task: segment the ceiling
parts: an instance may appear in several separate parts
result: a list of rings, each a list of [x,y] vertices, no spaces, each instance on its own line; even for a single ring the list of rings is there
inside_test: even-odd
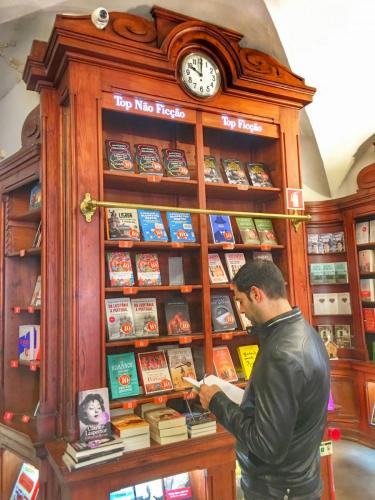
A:
[[[138,0],[100,1],[12,0],[0,0],[0,101],[6,98],[21,79],[23,66],[33,39],[48,40],[55,13],[89,13],[98,6],[104,6],[110,11],[125,11],[149,17],[150,6],[155,4],[236,30],[244,34],[243,44],[270,54],[291,68],[293,72],[304,77],[306,84],[318,88],[313,103],[306,108],[308,118],[305,123],[309,129],[310,123],[314,136],[315,160],[328,182],[322,194],[335,197],[341,183],[366,144],[371,145],[375,131],[375,101],[374,97],[375,65],[373,61],[374,44],[373,27],[375,20],[375,0],[246,0],[237,4],[230,0],[174,0],[144,1]]]

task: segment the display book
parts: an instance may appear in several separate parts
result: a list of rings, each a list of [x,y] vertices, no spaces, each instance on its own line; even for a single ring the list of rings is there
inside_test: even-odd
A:
[[[38,497],[39,489],[39,470],[31,464],[24,462],[21,466],[16,480],[11,493],[8,500],[34,500]]]

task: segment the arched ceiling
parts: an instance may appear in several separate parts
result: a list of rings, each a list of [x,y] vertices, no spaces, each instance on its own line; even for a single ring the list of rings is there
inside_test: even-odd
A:
[[[375,131],[375,101],[374,96],[375,66],[373,62],[373,26],[375,19],[375,0],[369,0],[276,0],[246,0],[240,3],[229,0],[157,0],[157,5],[233,29],[244,34],[243,45],[266,52],[291,68],[293,72],[304,77],[307,84],[318,88],[313,103],[306,108],[308,118],[302,117],[302,135],[313,137],[302,156],[309,156],[308,168],[314,168],[321,178],[316,189],[312,180],[312,190],[323,196],[334,196],[364,144],[368,144]],[[127,0],[97,1],[15,0],[0,0],[0,104],[21,80],[22,70],[33,39],[47,40],[56,13],[88,13],[98,6],[105,6],[108,10],[126,11],[148,17],[153,1]],[[0,133],[0,149],[4,147]]]

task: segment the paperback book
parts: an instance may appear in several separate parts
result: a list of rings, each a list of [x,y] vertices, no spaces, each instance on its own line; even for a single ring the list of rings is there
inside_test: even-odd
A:
[[[138,169],[138,174],[153,175],[163,175],[163,171],[158,148],[156,145],[148,144],[135,144],[135,157]]]
[[[256,227],[259,237],[261,244],[268,245],[278,245],[277,237],[276,236],[271,219],[254,219],[254,223]]]
[[[184,285],[185,281],[183,267],[183,259],[180,255],[175,257],[168,257],[169,286],[177,286]]]
[[[109,404],[108,387],[82,391],[78,392],[78,412],[80,431],[80,441],[94,441],[112,437],[111,436],[110,413]]]
[[[318,332],[324,343],[330,342],[334,341],[334,336],[333,325],[317,325]]]
[[[149,436],[150,431],[150,427],[147,421],[143,418],[137,415],[133,414],[128,414],[112,418],[112,428],[116,436],[123,438],[123,443],[126,443],[128,439],[137,436]]]
[[[134,277],[131,260],[129,252],[107,252],[107,260],[108,270],[111,287],[132,287],[134,284]]]
[[[238,380],[238,378],[228,346],[218,346],[213,348],[213,362],[216,374],[220,378],[224,380],[229,382],[233,382]]]
[[[308,236],[308,254],[318,254],[319,252],[319,234],[313,234],[309,233]]]
[[[72,458],[75,462],[78,462],[84,460],[91,457],[91,458],[105,454],[111,453],[113,451],[123,450],[124,445],[123,442],[113,435],[109,437],[87,442],[83,441],[68,442],[67,444],[66,451]]]
[[[135,329],[135,333],[137,337],[141,337],[158,336],[159,334],[158,319],[156,302],[156,298],[141,298],[139,299],[133,299],[131,300],[133,315]]]
[[[165,230],[163,221],[159,210],[148,210],[138,209],[138,216],[140,224],[142,234],[144,241],[162,241],[167,242],[168,238]]]
[[[188,180],[190,179],[190,175],[184,150],[178,149],[171,149],[167,148],[163,150],[163,161],[165,170],[168,176],[180,179]]]
[[[335,325],[335,339],[336,343],[339,348],[352,348],[351,340],[350,325]]]
[[[228,279],[222,263],[219,254],[216,253],[212,254],[208,254],[209,279],[211,284],[228,283]]]
[[[227,267],[229,274],[230,279],[232,280],[242,266],[246,264],[245,255],[241,252],[237,253],[224,253]]]
[[[151,430],[158,430],[169,429],[177,427],[186,426],[186,420],[184,416],[176,410],[168,407],[163,408],[151,410],[145,413],[145,418],[149,423],[151,427]]]
[[[105,140],[107,163],[110,170],[116,170],[128,172],[134,172],[134,164],[130,148],[130,143],[121,141]]]
[[[348,283],[348,272],[347,263],[348,262],[345,261],[341,262],[336,262],[334,263],[335,275],[335,283],[344,284]]]
[[[121,240],[140,241],[140,232],[137,211],[136,209],[110,208],[112,209],[106,209],[106,216],[107,238],[110,240]]]
[[[26,361],[28,362],[39,359],[40,339],[40,325],[19,325],[18,330],[19,330],[18,339],[18,356],[20,361]]]
[[[321,263],[310,263],[310,284],[313,285],[320,285],[324,283],[324,275],[323,264]]]
[[[333,253],[334,251],[334,246],[332,237],[332,233],[319,233],[318,238],[318,244],[319,254],[324,254]]]
[[[237,327],[237,325],[234,314],[230,299],[228,295],[211,295],[211,310],[213,329],[215,332],[220,331],[226,331],[235,330]]]
[[[216,215],[210,214],[209,217],[212,233],[213,243],[235,243],[235,241],[231,224],[230,217],[226,215]]]
[[[249,380],[252,372],[255,361],[259,351],[258,345],[244,345],[237,347],[237,352],[245,378],[245,380]]]
[[[222,159],[222,164],[229,184],[240,185],[250,185],[248,180],[244,168],[239,160],[235,159]]]
[[[187,242],[195,242],[196,240],[193,227],[190,213],[174,212],[167,212],[167,219],[169,227],[170,236],[171,242],[178,242],[182,243]]]
[[[33,500],[37,499],[39,491],[39,470],[31,464],[24,462],[21,466],[17,478],[10,495],[9,500]]]
[[[205,182],[208,183],[222,183],[224,182],[219,166],[217,165],[216,158],[213,156],[204,156],[204,170]]]
[[[41,246],[42,234],[42,222],[40,221],[38,225],[38,227],[33,240],[32,247],[38,248]]]
[[[241,236],[242,242],[245,244],[259,245],[260,241],[253,219],[249,217],[236,217],[235,219]]]
[[[357,222],[356,225],[356,233],[355,231],[356,237],[356,243],[359,244],[364,244],[369,243],[369,230],[370,228],[369,221],[364,221],[362,222]]]
[[[194,364],[191,348],[189,347],[182,348],[168,349],[167,352],[169,367],[172,380],[175,390],[182,390],[191,386],[183,377],[190,376],[188,377],[196,378],[196,374]]]
[[[166,392],[173,389],[173,385],[164,351],[152,351],[148,352],[138,353],[138,357],[140,373],[145,394],[150,394],[160,392]]]
[[[139,287],[148,286],[156,286],[161,285],[161,278],[158,258],[157,254],[151,254],[136,254],[136,264],[138,283]]]
[[[109,341],[122,340],[136,337],[131,302],[129,298],[112,298],[110,299],[105,299],[106,318],[107,326],[107,335]]]
[[[35,285],[31,300],[30,302],[30,306],[35,307],[40,307],[41,305],[41,275],[38,275]]]
[[[332,233],[332,237],[333,251],[337,253],[341,253],[345,252],[346,249],[345,244],[345,240],[344,233],[345,232],[341,231],[340,232],[336,232]]]
[[[163,478],[164,492],[165,500],[193,500],[193,495],[189,475],[188,471],[184,473],[176,474],[172,476],[165,477]]]
[[[362,250],[358,252],[358,257],[359,269],[361,273],[370,273],[375,271],[375,251],[371,249],[366,249],[368,250]]]
[[[136,500],[134,487],[133,486],[129,486],[116,491],[110,493],[109,498],[109,500]]]
[[[30,210],[40,209],[42,202],[41,185],[39,182],[33,186],[30,192],[29,206],[29,210]]]
[[[107,366],[109,378],[111,394],[112,399],[124,398],[131,396],[135,396],[139,394],[139,384],[135,359],[133,352],[127,352],[125,353],[107,355]]]
[[[137,500],[149,500],[147,499],[163,500],[164,497],[163,492],[162,478],[135,485],[135,492]]]
[[[167,330],[168,335],[190,335],[192,331],[188,305],[184,299],[174,298],[176,299],[172,299],[166,300],[164,304],[166,320]]]
[[[248,163],[247,166],[249,177],[253,186],[262,187],[273,187],[268,168],[262,163]]]

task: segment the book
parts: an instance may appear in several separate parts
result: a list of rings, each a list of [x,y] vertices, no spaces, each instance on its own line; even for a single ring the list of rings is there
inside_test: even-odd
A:
[[[30,303],[30,306],[35,307],[41,307],[41,275],[38,275],[34,288],[34,289]]]
[[[109,436],[111,437],[96,440],[96,441],[85,442],[81,441],[69,442],[67,443],[66,452],[77,462],[84,458],[98,456],[101,454],[111,452],[115,450],[123,450],[124,446],[121,440],[114,436]]]
[[[124,208],[106,208],[106,220],[107,236],[108,240],[115,240],[138,241],[140,240],[140,232],[137,211],[136,209]]]
[[[234,314],[230,299],[228,295],[211,295],[211,315],[213,327],[213,331],[226,331],[235,330],[237,327],[237,325]]]
[[[137,272],[138,286],[142,287],[145,286],[156,286],[161,285],[161,278],[158,258],[157,254],[153,253],[144,253],[142,254],[136,254],[136,266]]]
[[[186,158],[185,151],[181,149],[175,149],[167,148],[162,150],[163,156],[163,162],[164,166],[167,176],[186,180],[190,179],[190,175]]]
[[[337,293],[313,293],[313,297],[314,315],[327,315],[338,314],[338,300]]]
[[[229,274],[230,279],[232,280],[235,276],[241,267],[246,264],[245,255],[241,252],[237,253],[224,253],[227,267]]]
[[[241,312],[240,307],[241,307],[239,301],[234,299],[234,303],[236,307],[238,314],[243,330],[247,330],[252,327],[252,325],[251,321],[247,318],[245,314]]]
[[[343,230],[338,232],[336,232],[332,233],[333,252],[339,253],[343,253],[346,249],[345,244],[345,239]]]
[[[133,486],[129,486],[110,493],[109,496],[109,500],[136,500],[134,487]]]
[[[99,439],[109,438],[111,435],[110,416],[108,388],[106,387],[89,390],[79,391],[78,396],[78,412],[80,432],[80,441],[95,441]]]
[[[360,279],[360,292],[361,300],[364,302],[374,302],[375,300],[375,279],[365,278],[367,279],[364,278]]]
[[[125,352],[127,353],[115,354],[111,354],[107,355],[107,366],[110,390],[112,399],[116,399],[121,398],[138,395],[140,392],[135,357],[133,352]]]
[[[137,415],[133,414],[129,414],[121,416],[115,417],[112,420],[112,429],[116,436],[118,436],[121,438],[130,438],[136,436],[142,436],[150,434],[150,426],[148,422],[143,418]]]
[[[143,483],[135,485],[135,492],[137,500],[163,500],[163,490],[162,479],[155,479],[157,480],[150,481]]]
[[[362,222],[357,222],[356,225],[355,229],[356,241],[357,244],[364,244],[369,243],[369,230],[370,228],[369,221],[364,221]]]
[[[331,262],[326,262],[322,264],[323,270],[323,283],[326,284],[332,284],[336,283],[336,268],[335,263]]]
[[[42,222],[40,221],[37,228],[33,241],[32,246],[33,247],[37,248],[41,246],[42,232]]]
[[[148,144],[135,144],[135,158],[137,165],[139,174],[152,175],[158,175],[163,176],[163,171],[158,148],[156,145]]]
[[[183,473],[177,474],[169,476],[163,478],[164,494],[165,500],[193,500],[193,495],[189,475],[188,471]]]
[[[335,341],[339,349],[340,348],[350,348],[352,347],[351,340],[350,325],[336,325],[334,326],[335,334]]]
[[[169,284],[170,286],[183,285],[185,284],[184,272],[183,267],[183,259],[181,256],[177,256],[173,257],[171,255],[168,259],[168,268]]]
[[[65,453],[62,457],[62,459],[69,471],[80,469],[88,466],[97,464],[101,464],[112,461],[115,459],[120,458],[123,454],[123,450],[119,450],[111,453],[95,457],[96,458],[88,458],[87,460],[79,462],[75,462],[70,456],[69,454]]]
[[[332,233],[319,233],[318,238],[318,245],[319,253],[321,254],[325,254],[332,253],[333,251],[334,245],[333,247]]]
[[[358,257],[359,269],[361,273],[367,273],[374,272],[375,270],[375,251],[370,249],[366,250],[360,250],[358,253]]]
[[[144,418],[146,412],[151,410],[164,408],[166,407],[166,403],[160,403],[148,402],[137,406],[135,410],[136,413],[143,418]]]
[[[168,238],[165,230],[163,221],[159,210],[148,210],[138,209],[138,217],[144,241],[162,241],[167,242]]]
[[[190,317],[189,311],[188,304],[183,298],[176,298],[174,299],[169,299],[164,302],[165,313],[167,330],[168,335],[188,335],[192,334]]]
[[[132,299],[131,302],[136,336],[139,337],[158,336],[159,334],[158,317],[157,313],[156,298],[142,298],[140,299]]]
[[[186,427],[186,420],[184,416],[179,412],[172,408],[166,407],[159,409],[151,410],[145,413],[145,419],[149,422],[150,426],[155,428],[155,429],[159,430],[177,427]]]
[[[318,234],[314,234],[308,233],[308,254],[318,254],[319,252],[319,236]]]
[[[183,377],[189,376],[196,379],[196,374],[194,364],[191,348],[189,347],[180,347],[182,348],[169,349],[167,350],[168,362],[171,376],[174,387],[177,390],[182,390],[191,386],[185,381]]]
[[[143,386],[144,388],[145,394],[149,394],[169,391],[173,389],[173,385],[164,351],[152,351],[146,352],[138,353],[139,368]]]
[[[365,307],[362,309],[365,326],[365,330],[368,332],[375,332],[375,308],[367,307]]]
[[[317,328],[318,332],[324,343],[335,340],[334,339],[334,334],[333,325],[317,325]]]
[[[268,245],[278,245],[277,238],[273,226],[272,219],[254,219],[254,223],[256,227],[259,237],[261,244]]]
[[[252,163],[248,162],[247,165],[247,169],[249,177],[253,186],[264,187],[273,187],[271,179],[268,168],[262,163]]]
[[[348,292],[343,292],[341,293],[337,293],[337,297],[338,309],[337,314],[347,315],[351,315],[352,311],[351,306],[350,293]]]
[[[369,221],[369,242],[375,242],[375,219],[373,219]]]
[[[33,360],[39,359],[40,339],[40,325],[19,325],[18,330],[18,356],[20,361],[25,361],[29,362]]]
[[[248,244],[259,245],[260,241],[253,219],[249,217],[235,217],[236,223],[241,236],[242,241],[244,244]]]
[[[213,156],[204,155],[204,172],[205,182],[208,183],[222,183],[224,182],[219,166],[217,165],[216,158]]]
[[[23,462],[20,469],[16,480],[9,498],[9,500],[34,500],[38,497],[39,487],[39,470],[29,463]]]
[[[228,346],[218,346],[213,348],[213,362],[216,374],[220,378],[229,382],[237,381],[238,379],[231,355]]]
[[[29,206],[29,210],[33,210],[38,209],[41,207],[42,201],[41,185],[38,181],[31,189],[30,193]]]
[[[240,185],[250,185],[246,175],[244,168],[241,163],[239,159],[223,159],[221,160],[226,177],[229,184]]]
[[[174,212],[166,212],[169,229],[170,236],[171,242],[195,242],[196,239],[192,223],[191,215],[190,213]]]
[[[209,217],[211,228],[213,240],[214,243],[235,243],[233,232],[231,224],[230,217],[226,215],[218,215],[210,214]]]
[[[124,453],[141,449],[148,448],[151,446],[151,439],[150,433],[145,434],[131,437],[126,437],[122,439],[124,444]]]
[[[208,254],[209,279],[211,284],[220,283],[228,283],[228,279],[222,263],[219,254],[215,253],[213,254]]]
[[[237,347],[237,352],[245,378],[245,380],[249,380],[259,349],[258,345],[243,345]]]
[[[335,278],[335,283],[340,283],[344,284],[348,283],[348,272],[347,263],[348,262],[345,261],[341,262],[335,262],[334,264]]]
[[[272,262],[273,262],[273,260],[272,253],[269,251],[253,251],[252,256],[254,261],[258,259],[261,260],[268,260]]]
[[[132,338],[136,337],[132,308],[130,298],[123,298],[105,299],[106,320],[107,328],[107,336],[109,341],[111,341]]]
[[[310,263],[310,284],[313,285],[320,285],[324,283],[324,271],[323,264],[321,263]]]
[[[105,144],[107,163],[110,170],[116,170],[128,172],[134,172],[134,164],[129,143],[122,141],[106,140]]]
[[[215,375],[209,375],[198,381],[190,377],[186,377],[186,380],[194,387],[198,389],[203,383],[209,385],[218,385],[230,400],[239,405],[241,404],[244,394],[244,390],[229,382],[222,379]]]
[[[129,252],[108,252],[106,256],[107,256],[107,263],[110,282],[112,287],[132,287],[134,284],[134,277],[131,260]]]

